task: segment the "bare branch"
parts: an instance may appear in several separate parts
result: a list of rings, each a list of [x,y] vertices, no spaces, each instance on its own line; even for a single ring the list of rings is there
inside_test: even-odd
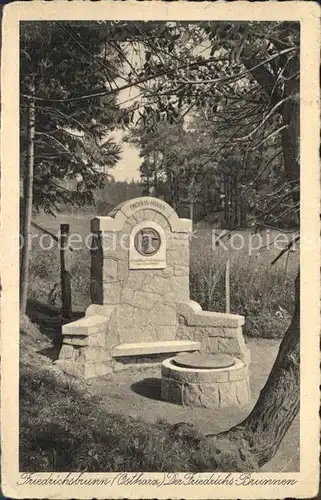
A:
[[[281,131],[288,128],[288,125],[283,125],[278,129],[267,136],[259,143],[252,148],[250,149],[253,151],[257,149],[265,142],[272,137],[276,135]]]
[[[80,96],[71,97],[67,98],[55,99],[48,97],[46,98],[37,96],[34,98],[38,101],[49,102],[71,102],[98,97],[113,95],[119,91],[127,89],[168,74],[174,71],[172,68],[167,68],[152,75],[147,75],[136,81],[128,83],[116,89],[103,90]],[[237,76],[224,77],[212,80],[199,81],[202,83],[232,82],[238,80],[244,76],[253,72],[267,63],[277,58],[282,54],[293,52],[296,48],[289,48],[274,55],[255,65]],[[216,58],[212,57],[207,59],[190,64],[189,62],[177,67],[175,71],[182,69],[191,68],[207,65],[211,62],[215,62]],[[23,94],[21,95],[30,100],[31,96],[27,94]],[[197,83],[197,81],[184,81],[181,83]]]
[[[274,160],[275,159],[281,154],[282,154],[283,150],[280,150],[269,160],[262,170],[258,173],[256,177],[249,185],[246,190],[242,193],[241,192],[240,198],[243,199],[244,197],[248,192],[255,184],[261,177],[263,175]]]
[[[297,184],[299,183],[299,179],[297,179],[295,180],[286,182],[283,186],[273,193],[269,194],[266,195],[266,198],[271,197],[277,196],[281,192],[282,192],[287,185],[292,184]]]
[[[64,31],[77,45],[99,65],[101,66],[105,73],[105,75],[107,79],[111,89],[112,89],[112,83],[111,85],[112,78],[105,64],[104,64],[98,59],[89,51],[84,46],[64,25],[58,22],[56,22],[60,29]],[[112,71],[117,78],[118,75],[113,71]]]
[[[71,156],[73,156],[73,154],[69,151],[68,150],[63,143],[62,143],[57,139],[53,136],[47,133],[43,132],[37,132],[34,134],[39,135],[41,135],[49,138],[61,146],[65,152]]]
[[[251,132],[248,135],[238,138],[233,139],[236,141],[242,141],[247,140],[253,137],[253,136],[267,121],[274,113],[277,109],[287,101],[291,98],[287,97],[278,102],[271,110],[266,116],[260,124]]]
[[[223,77],[215,79],[201,80],[178,80],[180,83],[197,84],[212,83],[210,84],[219,83],[226,81],[232,82],[237,81],[261,67],[275,59],[281,56],[280,55],[289,53],[294,51],[296,48],[289,48],[277,53],[273,55],[261,62],[254,65],[243,72],[238,74],[237,76],[231,76]]]
[[[298,241],[300,240],[300,235],[297,235],[296,237],[292,239],[289,243],[277,256],[271,263],[271,266],[273,266],[282,256],[285,253]]]

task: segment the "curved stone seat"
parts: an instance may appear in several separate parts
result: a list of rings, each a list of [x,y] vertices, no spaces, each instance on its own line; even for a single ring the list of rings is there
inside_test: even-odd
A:
[[[177,338],[200,341],[201,345],[200,352],[211,354],[217,354],[219,353],[232,355],[240,359],[248,366],[250,363],[250,352],[245,343],[242,330],[242,326],[244,323],[244,317],[240,315],[230,314],[208,311],[203,311],[200,305],[192,300],[175,303],[178,319],[178,325]]]

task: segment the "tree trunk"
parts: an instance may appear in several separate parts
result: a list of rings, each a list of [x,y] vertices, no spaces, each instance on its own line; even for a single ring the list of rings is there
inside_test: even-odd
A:
[[[284,166],[286,177],[288,181],[296,182],[300,183],[300,110],[299,87],[299,79],[293,78],[286,81],[284,91],[284,97],[288,97],[290,99],[283,104],[281,113],[282,113],[283,124],[287,126],[282,132],[282,143]],[[285,74],[288,78],[292,75],[299,71],[299,58],[293,58],[288,64]],[[299,203],[300,199],[300,194],[299,190],[292,191],[293,203]]]
[[[173,209],[177,212],[178,210],[177,189],[177,184],[176,177],[170,168],[167,175],[169,180],[170,196],[170,202]]]
[[[192,200],[190,200],[189,205],[189,217],[193,222],[194,218],[194,201]]]
[[[154,196],[157,197],[158,197],[158,178],[157,171],[155,171],[154,176]]]
[[[154,151],[153,157],[154,173],[154,196],[157,197],[158,197],[158,173],[157,164],[156,155]]]
[[[72,305],[71,284],[70,265],[70,261],[69,236],[69,224],[60,224],[60,260],[61,282],[62,308],[62,319],[70,319],[72,314]]]
[[[226,230],[229,226],[229,213],[228,206],[229,208],[228,201],[228,178],[226,174],[224,174],[224,210],[225,226]]]
[[[231,429],[216,436],[210,435],[206,436],[204,446],[213,460],[217,460],[217,451],[220,450],[220,462],[225,464],[224,470],[236,471],[255,470],[262,466],[274,456],[283,438],[299,410],[300,398],[300,392],[299,388],[300,376],[300,287],[298,274],[295,284],[295,309],[291,323],[279,348],[279,352],[269,377],[252,411],[244,421]],[[211,466],[207,461],[206,465]]]
[[[35,101],[32,97],[29,102],[28,119],[28,135],[27,158],[27,170],[24,182],[24,197],[22,210],[23,214],[22,221],[22,237],[23,237],[21,253],[20,274],[20,310],[22,314],[26,314],[29,273],[29,256],[31,249],[31,243],[30,234],[32,214],[33,192],[34,160],[35,123]],[[34,82],[30,82],[30,94],[34,96],[35,90]]]

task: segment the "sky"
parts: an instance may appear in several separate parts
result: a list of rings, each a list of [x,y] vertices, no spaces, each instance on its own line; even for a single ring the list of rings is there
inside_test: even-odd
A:
[[[116,181],[130,181],[133,179],[138,180],[140,179],[139,172],[139,166],[143,160],[139,156],[139,150],[133,146],[131,146],[125,143],[122,143],[122,158],[110,173],[113,175]],[[117,142],[122,140],[123,134],[122,130],[112,133]]]
[[[139,157],[139,150],[134,146],[127,143],[122,143],[122,158],[110,173],[113,175],[116,181],[123,181],[140,180],[139,167],[142,162],[142,158]],[[134,86],[118,92],[118,102],[120,106],[125,108],[131,105],[135,102],[141,103],[141,90]],[[142,67],[142,63],[145,59],[140,50],[144,51],[144,48],[140,49],[139,44],[134,50],[130,48],[128,50],[127,57],[133,67],[134,66],[139,71]],[[118,143],[122,140],[124,133],[121,131],[114,131],[112,135]],[[206,51],[201,43],[199,47],[197,50],[204,55],[209,54],[210,47],[206,47]],[[121,77],[117,81],[120,86],[127,82],[127,80]],[[186,122],[190,121],[188,114],[185,118]]]
[[[139,167],[142,162],[142,158],[139,157],[139,151],[136,147],[122,142],[122,150],[123,148],[122,158],[111,172],[116,181],[130,181],[133,179],[140,180]],[[121,107],[125,107],[132,105],[135,101],[139,103],[141,100],[141,90],[134,86],[119,92],[118,97],[118,102]],[[140,49],[138,44],[133,51],[130,47],[128,50],[127,56],[132,66],[136,67],[137,70],[140,70],[145,59],[140,50],[144,51],[144,48]],[[112,134],[117,142],[122,140],[123,135],[124,135],[122,131],[116,131]],[[205,51],[202,43],[197,50],[204,55],[209,52],[210,47],[206,47]],[[118,81],[120,86],[126,82],[121,76]],[[189,121],[189,117],[185,116],[186,121]]]
[[[130,181],[133,179],[140,180],[139,167],[142,162],[142,158],[139,157],[139,150],[134,146],[124,142],[121,144],[122,148],[122,157],[121,159],[111,172],[116,181]],[[131,87],[131,88],[120,91],[118,95],[118,102],[123,108],[131,105],[135,99],[139,100],[140,91],[135,87]],[[124,135],[122,131],[114,131],[112,135],[117,142],[121,142]],[[131,52],[130,59],[131,57],[131,63],[138,62]],[[125,82],[119,81],[120,84]]]

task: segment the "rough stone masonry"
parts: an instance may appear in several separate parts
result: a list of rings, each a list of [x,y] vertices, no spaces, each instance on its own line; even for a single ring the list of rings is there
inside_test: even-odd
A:
[[[87,310],[84,318],[63,326],[63,343],[57,364],[64,371],[76,376],[87,378],[103,375],[131,366],[144,366],[183,352],[223,353],[230,354],[244,362],[246,369],[244,375],[247,379],[250,356],[243,337],[242,326],[245,320],[242,316],[204,311],[189,297],[189,251],[192,220],[179,218],[175,211],[164,201],[151,197],[142,197],[121,203],[107,216],[94,218],[91,222],[92,241],[91,260],[91,293],[92,303]]]

